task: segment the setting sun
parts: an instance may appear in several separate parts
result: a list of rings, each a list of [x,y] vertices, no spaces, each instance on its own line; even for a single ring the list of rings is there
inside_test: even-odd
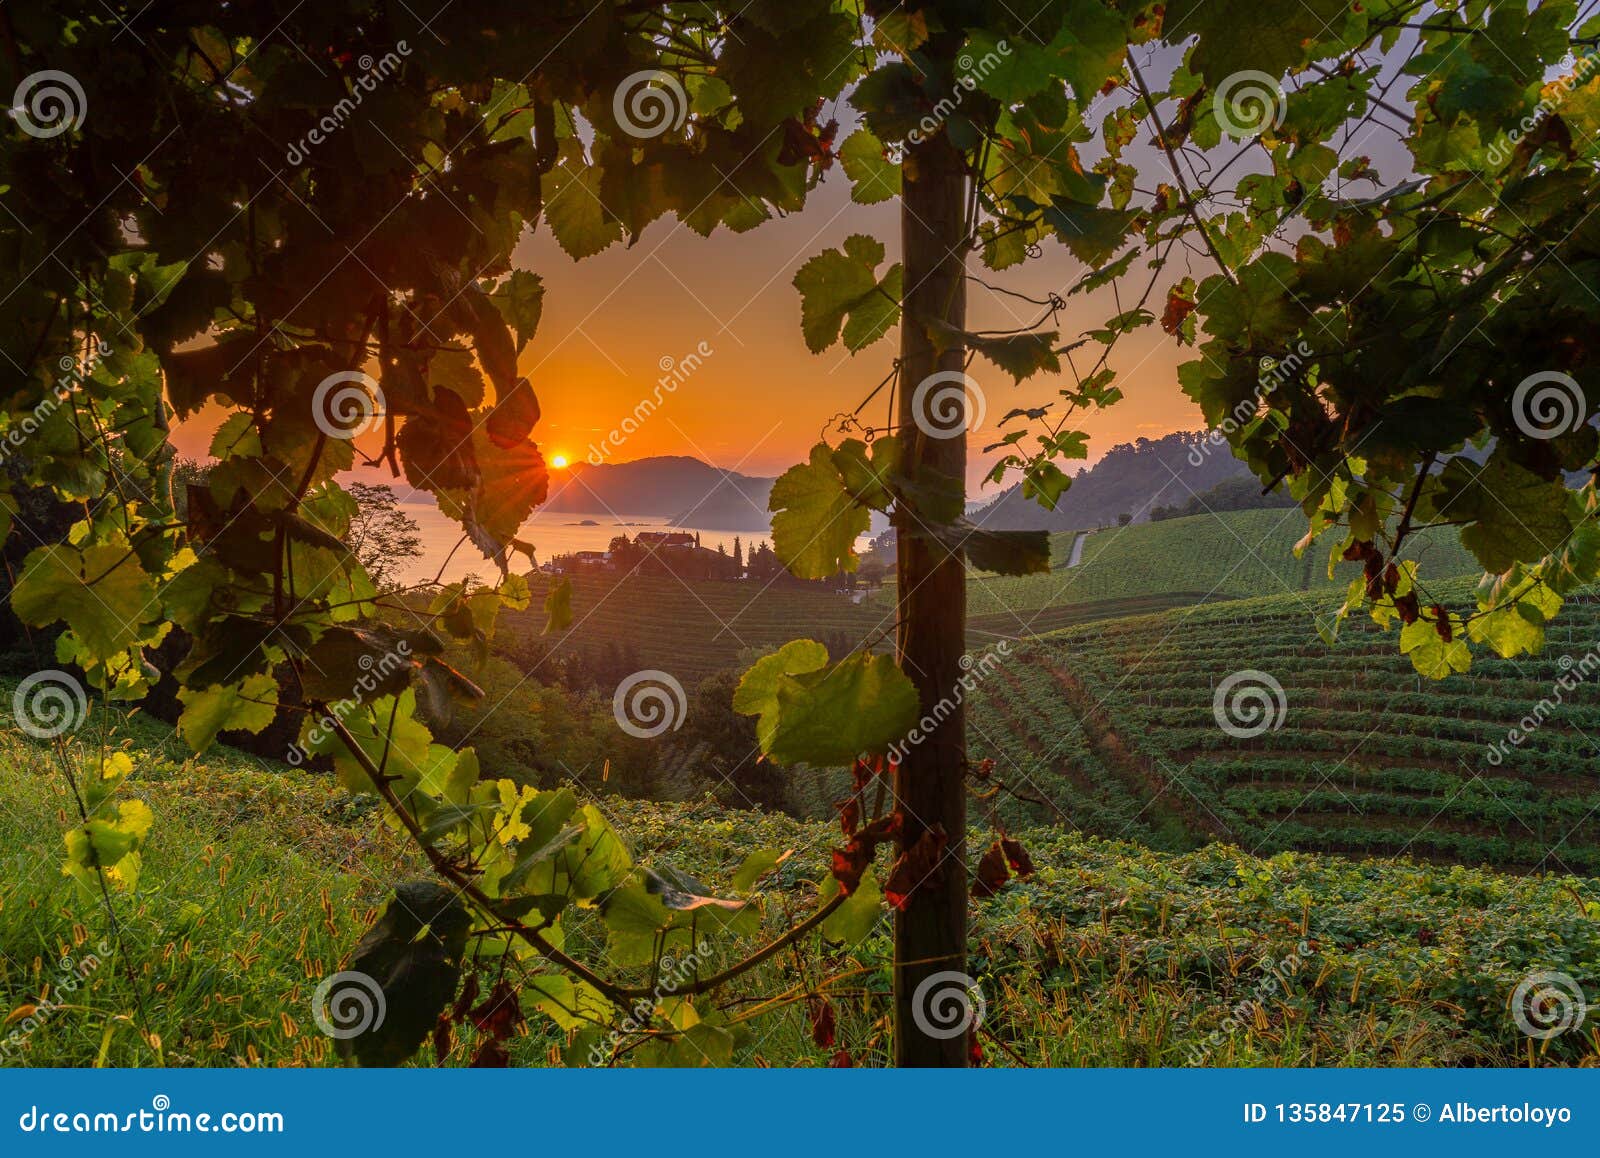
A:
[[[569,459],[565,454],[558,453],[551,455],[550,462],[550,466],[555,469],[565,469],[569,464]]]

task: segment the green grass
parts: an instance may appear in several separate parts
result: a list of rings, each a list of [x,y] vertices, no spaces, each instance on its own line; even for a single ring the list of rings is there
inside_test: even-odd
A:
[[[1221,844],[1175,856],[1058,830],[1020,830],[1039,871],[973,908],[972,965],[988,1004],[981,1043],[989,1065],[1508,1065],[1600,1062],[1600,1032],[1570,1033],[1539,1044],[1519,1035],[1507,1014],[1506,997],[1525,974],[1553,968],[1600,987],[1600,881],[1574,876],[1505,876],[1488,871],[1290,854],[1262,859]],[[49,992],[63,958],[76,964],[111,934],[101,904],[84,902],[56,868],[71,798],[49,749],[8,734],[0,742],[0,850],[8,875],[0,911],[0,1004],[24,1040],[4,1061],[32,1065],[328,1065],[334,1055],[310,1018],[310,994],[318,979],[339,966],[395,880],[424,871],[366,803],[348,798],[325,778],[221,750],[187,761],[162,727],[104,712],[78,739],[127,746],[139,769],[124,790],[146,799],[157,815],[137,893],[116,895],[117,945],[72,993]],[[737,1065],[822,1065],[840,1048],[859,1066],[888,1059],[888,919],[853,949],[827,949],[814,939],[734,984],[721,998],[740,1031]],[[698,803],[669,805],[606,799],[606,810],[642,865],[673,864],[717,886],[756,847],[796,850],[763,898],[768,932],[810,909],[837,827]],[[563,1044],[530,1009],[530,1031],[512,1043],[515,1064],[549,1065]],[[826,1049],[812,1043],[802,1001],[808,990],[823,993],[838,1012],[838,1043]],[[59,1000],[62,1008],[25,1033],[40,1000]],[[445,1064],[465,1064],[473,1043],[457,1041]],[[586,954],[591,931],[576,927],[567,944]]]
[[[222,747],[198,761],[159,723],[102,711],[77,738],[134,753],[137,772],[124,791],[146,801],[156,816],[137,893],[114,896],[115,930],[101,906],[83,903],[74,884],[61,874],[62,833],[75,813],[72,795],[50,749],[9,731],[0,740],[0,856],[6,882],[0,909],[0,1014],[11,1014],[0,1037],[28,1029],[29,1011],[59,979],[63,960],[80,970],[101,959],[74,993],[56,995],[66,1006],[26,1036],[25,1049],[2,1057],[11,1065],[159,1065],[320,1064],[331,1060],[330,1042],[313,1026],[308,998],[318,979],[335,968],[388,892],[385,884],[410,858],[376,816],[372,801],[353,800],[326,779],[266,764]]]

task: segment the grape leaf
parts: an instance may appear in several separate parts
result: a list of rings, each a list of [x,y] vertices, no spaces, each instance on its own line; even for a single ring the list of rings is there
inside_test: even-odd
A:
[[[769,509],[773,511],[773,546],[778,557],[791,572],[802,579],[822,579],[858,568],[859,560],[854,548],[856,541],[870,526],[869,510],[856,501],[846,486],[827,443],[819,443],[812,450],[809,463],[792,467],[774,483],[769,498]]]
[[[883,899],[874,871],[869,867],[862,875],[856,887],[839,907],[821,923],[820,930],[828,940],[853,945],[860,942],[874,930],[880,918]],[[822,882],[818,898],[820,903],[826,904],[839,894],[840,882],[830,875]]]
[[[64,619],[90,655],[104,660],[145,639],[147,619],[158,615],[156,582],[145,571],[137,554],[130,551],[125,542],[117,541],[81,549],[65,544],[41,547],[28,554],[12,595],[12,608],[20,620],[38,627]]]
[[[778,675],[771,699],[765,702],[757,723],[757,737],[765,756],[780,764],[807,764],[818,767],[846,766],[865,753],[881,753],[910,732],[918,720],[919,700],[916,688],[889,656],[855,653],[827,670]]]
[[[900,166],[887,159],[884,145],[868,128],[862,127],[848,137],[839,148],[838,155],[845,172],[852,182],[852,200],[863,205],[874,204],[893,199],[901,194],[902,180]]]
[[[880,282],[875,270],[885,257],[884,244],[867,235],[854,234],[847,238],[842,249],[830,249],[808,260],[795,275],[793,283],[802,295],[802,329],[808,348],[815,354],[827,350],[843,333],[847,347],[854,352],[883,336],[898,318],[900,305],[900,266],[893,266]]]
[[[215,685],[205,688],[186,687],[179,690],[178,697],[184,708],[176,726],[180,737],[197,753],[205,751],[221,730],[238,730],[256,734],[271,724],[276,713],[279,691],[276,680],[268,673],[247,676],[239,685]]]
[[[571,624],[573,616],[572,605],[572,586],[569,578],[563,576],[555,579],[551,582],[544,601],[544,609],[547,616],[543,634],[551,634],[565,631]]]

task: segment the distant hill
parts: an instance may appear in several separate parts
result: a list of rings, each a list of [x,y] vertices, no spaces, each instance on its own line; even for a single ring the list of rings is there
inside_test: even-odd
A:
[[[978,525],[997,530],[1036,529],[1075,531],[1115,525],[1122,514],[1130,514],[1136,522],[1147,521],[1153,508],[1185,504],[1195,495],[1205,494],[1224,481],[1248,476],[1246,465],[1234,458],[1226,445],[1210,445],[1202,432],[1178,432],[1157,440],[1139,439],[1135,443],[1115,445],[1098,463],[1079,474],[1053,513],[1023,497],[1019,486],[1010,487],[972,517]]]
[[[1153,506],[1149,512],[1150,521],[1157,521],[1206,514],[1217,514],[1230,511],[1281,509],[1298,506],[1297,502],[1284,487],[1263,495],[1260,483],[1253,475],[1246,474],[1226,479],[1205,493],[1189,495],[1186,501],[1176,502],[1169,506]]]
[[[689,507],[685,507],[670,520],[673,525],[692,526],[704,529],[754,533],[770,535],[770,517],[768,501],[775,479],[737,475],[730,473],[721,485],[715,487]]]
[[[661,456],[620,463],[575,463],[565,472],[552,475],[551,496],[540,510],[560,514],[607,514],[650,517],[706,529],[763,532],[771,525],[765,508],[774,479],[748,476],[715,467],[690,456]]]

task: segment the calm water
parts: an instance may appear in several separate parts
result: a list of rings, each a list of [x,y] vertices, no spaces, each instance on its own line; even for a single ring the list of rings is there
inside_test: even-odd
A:
[[[700,531],[703,547],[714,550],[720,542],[731,553],[736,532],[692,527],[669,527],[665,520],[626,516],[623,526],[615,515],[545,514],[537,513],[522,526],[518,536],[534,545],[539,565],[556,555],[582,550],[606,550],[615,536],[649,530]],[[442,515],[434,505],[404,504],[402,510],[419,525],[424,554],[411,562],[401,571],[402,580],[411,583],[432,579],[462,534],[460,525]],[[442,577],[445,582],[456,581],[471,572],[483,579],[492,582],[496,569],[469,542],[457,549]],[[770,541],[770,530],[738,533],[747,550],[760,540]],[[511,563],[513,570],[527,570],[524,556],[514,553]],[[597,526],[574,525],[591,518]]]

